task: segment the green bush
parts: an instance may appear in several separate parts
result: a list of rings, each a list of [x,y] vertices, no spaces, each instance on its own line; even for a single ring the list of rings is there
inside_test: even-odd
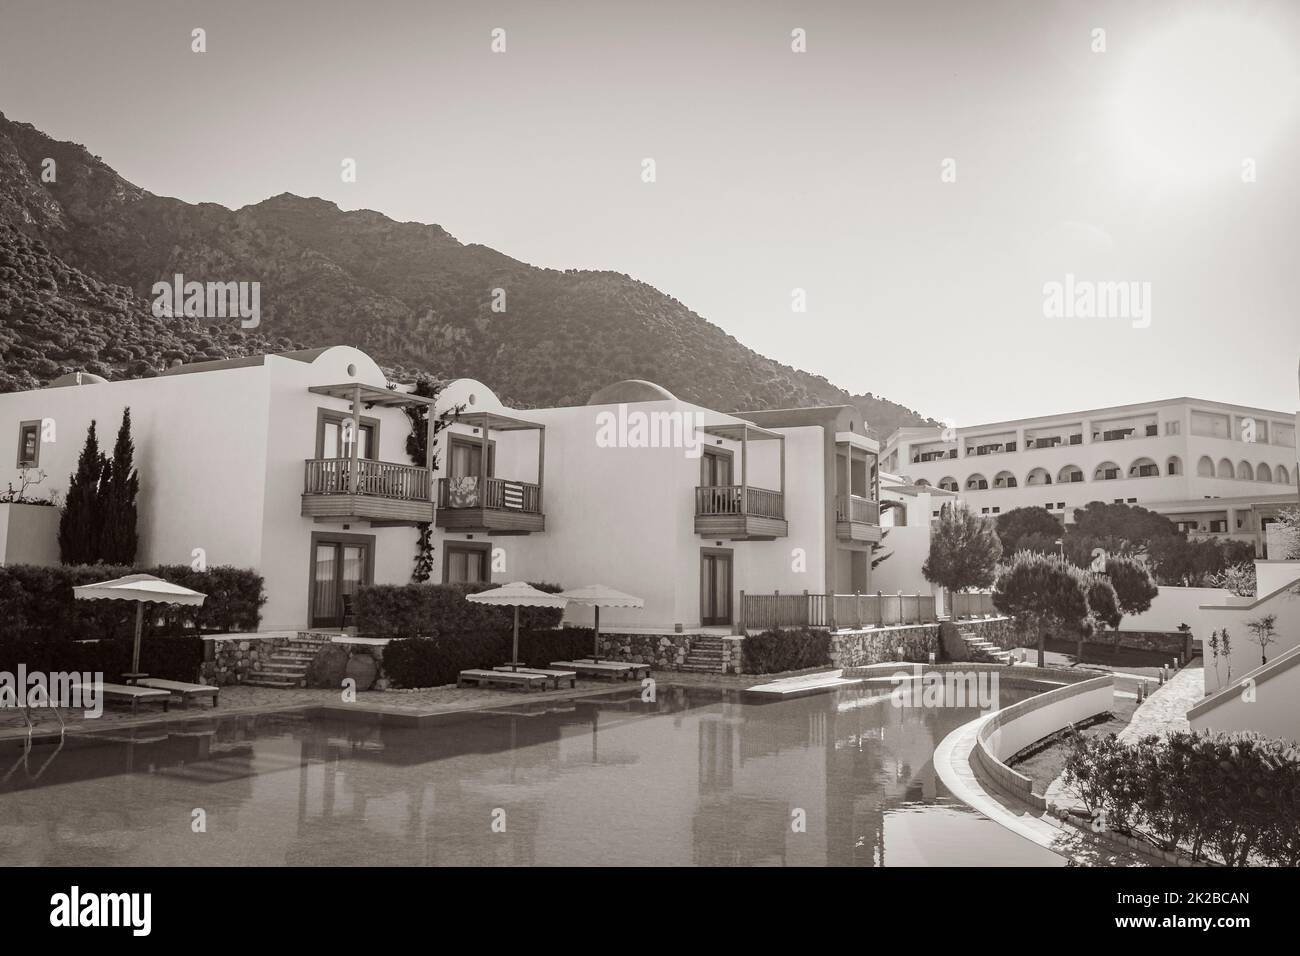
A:
[[[513,626],[513,609],[476,604],[466,600],[466,595],[489,589],[495,585],[406,584],[402,585],[372,585],[359,588],[355,600],[357,631],[365,637],[397,639],[436,636],[445,632],[509,632]],[[520,608],[520,630],[558,627],[563,614],[562,608]],[[557,585],[535,582],[534,587],[549,593],[557,593],[563,589]]]
[[[1178,732],[1162,737],[1150,736],[1128,746],[1112,735],[1098,740],[1075,735],[1065,765],[1066,778],[1080,793],[1089,809],[1105,811],[1108,825],[1124,833],[1141,826],[1167,849],[1186,848],[1194,859],[1203,859],[1208,848],[1227,866],[1246,866],[1255,858],[1286,867],[1300,865],[1300,748],[1293,742],[1244,733]]]
[[[383,670],[394,686],[408,688],[439,686],[456,682],[461,669],[490,668],[509,662],[513,638],[509,632],[441,632],[437,636],[392,640],[383,652]],[[545,667],[552,661],[589,655],[594,633],[588,628],[563,628],[525,629],[521,627],[519,642],[520,659],[529,666]]]
[[[742,642],[742,672],[749,674],[768,674],[828,665],[830,661],[830,637],[827,631],[808,628],[793,628],[789,629],[773,629],[746,637]]]
[[[149,573],[209,595],[202,608],[146,605],[140,667],[153,676],[190,681],[195,678],[204,652],[196,632],[256,631],[264,598],[261,575],[249,570],[219,566],[200,573],[187,566],[167,566],[144,569],[105,565],[40,567],[24,565],[0,566],[0,669],[12,671],[22,662],[30,670],[101,671],[110,679],[129,669],[137,604],[127,601],[75,600],[72,588],[135,573]]]

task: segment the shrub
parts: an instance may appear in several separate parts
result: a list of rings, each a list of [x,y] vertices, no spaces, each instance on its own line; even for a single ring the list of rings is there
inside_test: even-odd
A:
[[[407,688],[439,686],[456,682],[460,671],[466,669],[495,667],[510,659],[512,635],[499,631],[481,631],[443,632],[435,636],[393,640],[385,648],[383,656],[384,672],[395,686]],[[525,629],[521,626],[519,648],[520,659],[530,666],[547,666],[552,661],[588,655],[594,636],[589,628],[561,628]]]
[[[772,629],[746,637],[742,642],[742,672],[749,674],[767,674],[827,665],[830,661],[830,637],[828,631],[806,628],[791,629]]]
[[[433,636],[446,632],[511,632],[513,625],[513,609],[476,604],[466,600],[466,595],[491,588],[490,584],[409,584],[405,585],[372,585],[359,588],[356,597],[356,616],[358,632],[368,637],[398,639]],[[563,614],[562,608],[521,608],[520,613],[520,630],[558,627]],[[554,584],[534,583],[534,587],[549,593],[557,593],[563,589]]]
[[[146,633],[255,631],[260,621],[260,608],[265,602],[262,576],[252,570],[221,566],[199,572],[184,564],[143,569],[110,565],[75,565],[55,567],[11,565],[0,568],[0,644],[19,639],[58,642],[133,636],[136,603],[123,601],[82,601],[74,599],[73,588],[135,573],[149,573],[208,595],[203,607],[146,606]]]
[[[1163,738],[1148,736],[1134,745],[1121,744],[1115,736],[1089,740],[1074,735],[1065,766],[1067,781],[1077,788],[1088,809],[1105,809],[1109,824],[1124,833],[1137,824],[1149,830],[1166,849],[1188,848],[1193,859],[1201,859],[1208,847],[1228,866],[1247,866],[1255,858],[1290,867],[1300,863],[1300,749],[1292,741],[1267,739],[1255,734],[1176,732]]]

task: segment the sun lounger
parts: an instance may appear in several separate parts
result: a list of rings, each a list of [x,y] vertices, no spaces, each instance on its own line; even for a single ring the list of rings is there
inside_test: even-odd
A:
[[[550,667],[570,669],[584,676],[603,676],[616,677],[626,680],[630,678],[639,679],[642,673],[648,676],[650,672],[650,666],[646,664],[612,661],[593,661],[588,658],[575,661],[560,661],[550,662]]]
[[[472,683],[478,686],[521,686],[527,689],[538,687],[544,690],[550,678],[543,674],[526,673],[522,671],[500,671],[480,669],[470,669],[459,672],[458,685],[462,687]]]
[[[554,687],[558,690],[562,681],[568,681],[571,688],[576,686],[577,673],[572,670],[559,670],[540,668],[522,668],[517,668],[517,673],[526,673],[543,675],[554,681]],[[516,670],[510,665],[502,665],[492,668],[498,672],[510,672]]]
[[[84,687],[84,691],[92,693],[98,691],[106,701],[121,700],[130,701],[133,715],[137,712],[137,707],[140,702],[155,702],[162,703],[164,712],[168,710],[171,692],[164,690],[127,685],[107,683],[102,683],[97,688],[80,685],[73,685],[77,687]]]
[[[210,697],[214,708],[218,706],[219,688],[215,686],[152,678],[138,679],[135,686],[164,690],[181,697],[183,706],[188,707],[191,700],[203,697]]]

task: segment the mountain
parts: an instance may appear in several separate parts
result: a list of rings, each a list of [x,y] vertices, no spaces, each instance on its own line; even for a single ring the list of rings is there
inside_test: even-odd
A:
[[[461,243],[439,226],[397,222],[370,210],[347,212],[324,200],[284,194],[234,211],[213,203],[192,204],[155,195],[127,181],[80,145],[58,141],[0,115],[0,389],[26,388],[78,368],[113,377],[153,375],[175,360],[190,361],[285,348],[348,344],[363,348],[398,378],[469,376],[488,383],[504,401],[520,406],[580,404],[598,387],[626,377],[654,380],[685,400],[726,411],[822,404],[856,404],[874,435],[882,437],[900,425],[930,422],[915,411],[870,394],[854,396],[824,379],[759,355],[676,300],[645,283],[615,272],[539,269],[481,245]],[[177,273],[198,281],[255,281],[261,283],[261,325],[245,331],[236,320],[159,319],[151,315],[152,285]],[[493,311],[493,289],[505,289],[505,311]]]

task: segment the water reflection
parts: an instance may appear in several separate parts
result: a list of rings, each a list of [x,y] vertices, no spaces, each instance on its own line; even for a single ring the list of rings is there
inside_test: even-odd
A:
[[[931,762],[932,750],[949,730],[977,714],[968,708],[899,709],[884,697],[886,690],[857,687],[790,700],[761,702],[736,691],[661,687],[656,703],[642,702],[637,689],[565,702],[539,702],[449,719],[414,728],[288,715],[224,718],[114,734],[72,737],[36,778],[20,769],[0,784],[0,859],[7,863],[40,864],[539,865],[586,864],[829,865],[1051,864],[1059,859],[962,807],[940,792]],[[34,768],[54,750],[37,744],[27,761]],[[196,808],[206,814],[207,832],[192,829]],[[0,748],[0,769],[21,753]],[[1025,692],[1004,691],[1004,704]]]

